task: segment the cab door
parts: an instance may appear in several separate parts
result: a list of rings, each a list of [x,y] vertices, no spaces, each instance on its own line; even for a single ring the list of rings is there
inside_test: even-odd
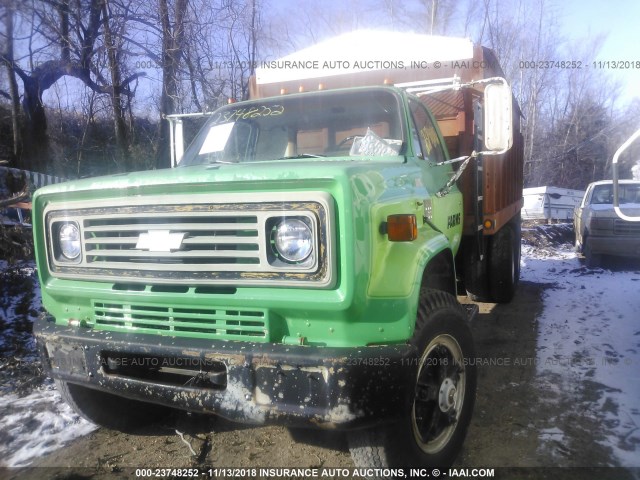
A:
[[[454,173],[451,165],[438,165],[448,159],[446,146],[435,121],[429,111],[417,98],[409,97],[408,101],[411,118],[410,122],[412,141],[418,164],[421,166],[423,183],[429,192],[433,215],[432,220],[433,224],[448,237],[454,255],[460,243],[462,231],[463,209],[462,194],[455,185],[451,188],[450,192],[442,196],[435,195],[446,186]]]

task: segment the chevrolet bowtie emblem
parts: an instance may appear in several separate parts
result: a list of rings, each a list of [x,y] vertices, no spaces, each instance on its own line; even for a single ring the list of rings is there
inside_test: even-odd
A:
[[[136,249],[145,250],[152,252],[169,252],[180,249],[185,233],[173,232],[169,230],[151,230],[146,233],[141,233],[136,244]]]

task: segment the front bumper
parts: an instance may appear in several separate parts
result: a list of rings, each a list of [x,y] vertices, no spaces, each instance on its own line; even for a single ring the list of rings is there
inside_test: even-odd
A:
[[[191,411],[213,413],[234,421],[245,423],[349,429],[389,422],[398,416],[416,376],[417,351],[409,345],[380,346],[349,348],[315,347],[196,339],[103,331],[57,325],[46,315],[33,325],[39,351],[48,374],[53,378],[134,399]]]
[[[608,236],[601,236],[592,235],[586,238],[592,253],[619,256],[640,258],[640,236],[618,236],[614,235]]]

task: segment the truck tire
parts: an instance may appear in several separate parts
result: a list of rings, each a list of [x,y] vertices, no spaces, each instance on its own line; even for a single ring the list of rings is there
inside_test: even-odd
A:
[[[463,238],[463,243],[461,247],[464,251],[462,268],[464,289],[462,295],[465,292],[470,299],[477,302],[492,302],[488,286],[488,266],[486,250],[486,244],[485,248],[484,258],[481,261],[475,243],[475,239]]]
[[[77,414],[90,422],[102,427],[123,432],[131,432],[141,427],[146,426],[162,418],[170,412],[168,408],[129,399],[59,380],[55,380],[56,387],[64,400],[68,403]]]
[[[520,217],[518,216],[496,233],[491,239],[489,255],[489,285],[492,300],[497,303],[508,303],[513,299],[519,279],[520,271],[520,236],[521,228]]]
[[[399,421],[390,426],[348,432],[349,447],[355,466],[361,468],[387,468],[408,467],[449,469],[462,445],[471,419],[476,391],[476,368],[474,363],[467,360],[474,357],[473,341],[467,321],[466,313],[454,296],[440,291],[423,289],[418,310],[415,333],[410,343],[416,346],[418,352],[416,381],[408,390],[410,394],[404,404],[400,405]]]

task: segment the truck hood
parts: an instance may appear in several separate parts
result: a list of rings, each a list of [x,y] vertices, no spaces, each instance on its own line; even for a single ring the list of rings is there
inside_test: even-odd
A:
[[[222,193],[226,192],[316,189],[330,189],[338,183],[369,198],[383,195],[393,195],[393,190],[423,188],[419,167],[411,168],[403,164],[404,157],[390,157],[373,161],[299,160],[276,161],[246,164],[226,164],[204,165],[123,174],[85,179],[47,186],[37,190],[34,200],[42,197],[71,200],[80,200],[86,198],[106,198],[155,194]]]

